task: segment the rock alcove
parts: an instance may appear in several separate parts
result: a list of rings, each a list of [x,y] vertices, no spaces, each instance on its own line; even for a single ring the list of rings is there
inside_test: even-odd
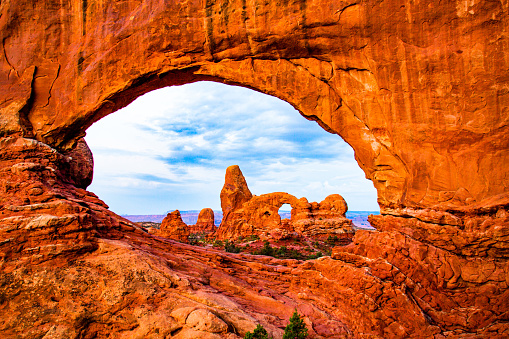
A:
[[[277,337],[296,306],[314,337],[507,337],[508,329],[509,184],[507,172],[509,162],[508,19],[506,2],[431,1],[404,3],[397,1],[332,2],[323,0],[259,2],[237,1],[55,1],[1,1],[0,106],[0,178],[1,332],[7,337],[132,337],[153,335],[183,337],[235,338],[261,323]],[[253,88],[284,100],[327,130],[341,135],[354,149],[357,162],[377,189],[381,215],[371,219],[375,232],[357,231],[352,244],[335,250],[332,257],[304,263],[263,258],[254,261],[235,254],[195,251],[171,241],[160,241],[108,210],[103,202],[86,190],[87,174],[76,170],[76,163],[86,164],[87,155],[74,147],[91,124],[152,89],[208,79]]]

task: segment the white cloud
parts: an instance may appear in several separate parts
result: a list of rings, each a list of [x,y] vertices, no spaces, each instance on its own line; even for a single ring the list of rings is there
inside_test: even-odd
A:
[[[239,164],[254,195],[284,190],[299,197],[304,196],[310,201],[321,201],[329,194],[338,193],[344,196],[352,210],[377,210],[375,190],[356,163],[351,148],[338,136],[325,132],[314,122],[307,121],[288,104],[278,99],[247,89],[214,83],[203,82],[157,90],[141,97],[123,109],[99,121],[88,130],[86,139],[94,154],[95,164],[94,182],[90,188],[106,201],[114,211],[124,214],[157,214],[174,209],[200,209],[204,207],[220,208],[219,195],[224,179],[224,171],[229,165]]]

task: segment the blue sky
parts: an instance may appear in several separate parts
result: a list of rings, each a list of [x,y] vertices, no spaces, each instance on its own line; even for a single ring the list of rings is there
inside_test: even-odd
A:
[[[378,210],[375,189],[354,160],[353,149],[338,136],[325,131],[315,122],[306,120],[289,104],[276,98],[249,89],[210,82],[199,82],[182,86],[168,87],[145,94],[126,107],[102,119],[88,129],[86,139],[94,155],[94,180],[89,189],[106,202],[114,212],[121,214],[163,214],[171,210],[197,210],[207,207],[220,210],[219,194],[224,182],[225,168],[236,163],[243,172],[252,193],[257,195],[281,191],[313,201],[322,201],[328,194],[339,193],[346,199],[350,210]]]

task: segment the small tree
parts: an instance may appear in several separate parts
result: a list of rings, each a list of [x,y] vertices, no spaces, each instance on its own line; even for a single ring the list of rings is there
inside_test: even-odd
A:
[[[285,331],[283,337],[283,339],[303,339],[307,338],[307,334],[308,330],[305,325],[303,320],[298,313],[296,309],[290,319],[290,323],[286,326]]]
[[[248,331],[244,337],[244,339],[272,339],[272,337],[269,337],[267,332],[259,323],[255,329],[254,329],[253,333],[249,332]]]

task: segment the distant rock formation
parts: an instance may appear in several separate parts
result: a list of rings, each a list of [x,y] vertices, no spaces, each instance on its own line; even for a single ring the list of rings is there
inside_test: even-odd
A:
[[[231,218],[231,212],[240,208],[246,202],[250,200],[253,196],[249,189],[246,181],[238,165],[233,165],[226,168],[225,182],[220,194],[221,206],[223,213],[223,217],[221,225],[228,223]]]
[[[258,196],[252,196],[245,179],[238,166],[229,166],[226,172],[225,184],[221,193],[221,205],[223,209],[223,220],[216,234],[218,239],[234,239],[240,236],[258,235],[262,238],[269,238],[281,239],[290,237],[294,234],[300,236],[321,238],[331,235],[351,239],[354,234],[353,224],[345,215],[348,208],[345,200],[338,194],[329,195],[324,201],[318,203],[314,202],[310,203],[305,197],[299,199],[292,195],[284,192],[269,193]],[[282,220],[278,212],[283,204],[290,204],[292,208],[291,213],[291,218]]]
[[[214,211],[210,208],[204,208],[199,213],[197,221],[195,225],[189,225],[189,231],[191,234],[196,233],[211,233],[216,231],[216,227],[214,223]]]
[[[152,234],[175,240],[181,242],[187,242],[189,237],[190,233],[189,227],[182,220],[181,215],[179,209],[167,214],[167,216],[162,220],[161,226],[159,230],[155,229],[150,230]]]

